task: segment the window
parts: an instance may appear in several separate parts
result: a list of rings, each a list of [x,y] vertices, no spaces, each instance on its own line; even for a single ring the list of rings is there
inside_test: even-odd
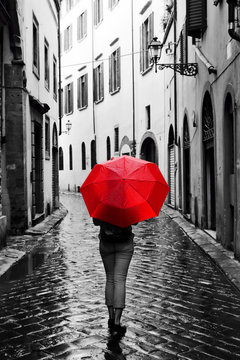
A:
[[[65,86],[65,114],[68,114],[73,112],[73,82],[71,82],[71,83]]]
[[[53,96],[56,101],[57,99],[57,61],[54,55],[53,58]]]
[[[112,53],[109,59],[109,84],[110,90],[109,88],[110,93],[113,93],[120,90],[120,85],[121,81],[120,74],[120,46],[117,50]]]
[[[67,12],[71,10],[73,6],[73,0],[66,0],[66,10]]]
[[[192,37],[195,38],[201,38],[207,26],[207,1],[205,0],[200,1],[198,0],[187,0],[186,3],[186,11],[187,31],[187,35]]]
[[[94,3],[94,24],[95,26],[99,24],[102,21],[103,17],[103,0],[95,0]]]
[[[97,102],[103,100],[104,96],[104,80],[103,67],[103,62],[94,69],[94,101]]]
[[[116,6],[119,1],[120,0],[109,0],[109,8],[112,9]]]
[[[64,170],[64,160],[62,147],[60,147],[59,150],[59,170]]]
[[[119,151],[119,129],[120,128],[116,127],[114,129],[114,151],[117,152]]]
[[[50,90],[49,89],[49,45],[46,39],[44,41],[44,73],[45,85],[46,89]]]
[[[110,138],[108,135],[106,143],[107,149],[107,160],[110,160],[111,158],[111,145]]]
[[[77,103],[78,109],[82,109],[87,107],[88,105],[88,74],[83,74],[77,81]]]
[[[92,140],[91,143],[91,168],[93,168],[96,164],[96,144],[95,140]]]
[[[45,158],[48,159],[50,158],[50,120],[48,116],[46,116],[45,119]]]
[[[72,149],[72,145],[69,145],[69,170],[73,170],[73,160]]]
[[[64,51],[65,51],[69,50],[72,46],[72,25],[68,26],[64,31]]]
[[[39,53],[39,25],[37,20],[34,14],[33,15],[33,54],[33,71],[35,75],[37,75],[38,78],[40,74]]]
[[[59,101],[61,101],[60,105],[60,109],[61,113],[60,116],[62,117],[64,113],[64,99],[63,94],[63,90],[62,88],[60,94],[61,100]]]
[[[77,40],[80,40],[84,38],[87,34],[87,11],[84,11],[77,19]]]
[[[153,37],[153,21],[154,17],[152,12],[150,15],[144,22],[141,26],[140,31],[140,70],[142,73],[151,68],[150,63],[148,51],[148,46],[150,43]]]
[[[81,145],[82,149],[82,170],[86,170],[86,147],[84,142],[82,142],[82,147]]]
[[[146,127],[148,131],[151,127],[151,112],[150,105],[146,106]]]

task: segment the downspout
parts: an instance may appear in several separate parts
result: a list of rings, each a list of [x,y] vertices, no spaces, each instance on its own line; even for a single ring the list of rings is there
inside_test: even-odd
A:
[[[133,138],[132,149],[132,156],[135,157],[136,155],[136,144],[135,125],[135,76],[134,57],[134,35],[133,16],[133,0],[131,0],[131,22],[132,30],[131,28],[132,34],[132,128],[133,132],[132,134]]]
[[[228,32],[231,37],[232,38],[238,41],[240,41],[240,36],[235,30],[235,6],[237,5],[237,1],[235,0],[227,0],[228,6]]]
[[[175,155],[176,147],[177,145],[178,147],[177,134],[178,131],[177,126],[177,87],[177,73],[175,69],[176,69],[176,55],[177,57],[176,50],[177,48],[175,44],[174,47],[174,122],[175,132],[174,136],[175,140],[174,153],[174,159],[176,159],[176,153]],[[174,44],[178,43],[177,42],[177,23],[176,25],[177,19],[177,0],[174,0],[174,20],[173,18],[174,24]],[[174,186],[175,192],[174,190],[175,196],[174,203],[176,209],[176,195],[177,197],[176,190],[176,177],[177,171],[176,173],[176,169],[174,166]]]
[[[91,21],[92,27],[92,67],[92,113],[93,129],[93,133],[95,144],[95,162],[97,165],[97,151],[96,132],[96,127],[95,116],[95,112],[94,93],[94,2],[93,0],[91,1],[92,11],[92,23]],[[92,157],[92,154],[91,155]]]
[[[62,133],[62,98],[61,83],[62,85],[61,76],[61,44],[60,25],[60,8],[61,7],[57,8],[58,18],[58,73],[59,77],[58,86],[58,103],[59,121],[59,135],[63,134]]]

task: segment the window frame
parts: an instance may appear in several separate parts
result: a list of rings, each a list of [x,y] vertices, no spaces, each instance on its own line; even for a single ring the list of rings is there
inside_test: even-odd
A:
[[[58,85],[57,68],[57,60],[54,54],[53,56],[53,96],[54,100],[58,101],[57,100]]]
[[[101,0],[95,0],[94,3],[94,26],[97,26],[102,22],[103,18],[103,1]]]
[[[68,115],[73,113],[73,82],[71,82],[66,85],[65,86],[65,114]]]
[[[32,42],[32,46],[33,50],[32,55],[33,56],[32,63],[33,68],[32,69],[37,78],[40,79],[40,62],[39,43],[39,23],[34,13],[33,12],[32,23],[32,37],[33,35]],[[34,28],[35,30],[35,35],[34,32]]]
[[[142,24],[140,28],[140,71],[142,75],[143,75],[152,69],[152,65],[150,62],[148,47],[148,46],[152,40],[154,35],[154,12],[153,12],[149,14],[149,15],[142,23]]]
[[[102,61],[94,70],[94,102],[97,103],[102,102],[104,99],[104,65]]]
[[[49,54],[49,44],[46,38],[44,38],[44,83],[45,87],[49,92],[50,88],[50,71]]]
[[[121,85],[121,60],[120,62],[121,56],[121,50],[119,46],[117,49],[112,52],[109,58],[109,91],[111,95],[112,95],[120,91]]]
[[[45,158],[46,160],[50,160],[50,120],[49,116],[45,115]]]
[[[77,79],[77,106],[78,110],[82,110],[87,108],[88,106],[88,73],[86,73],[82,75]]]
[[[80,41],[84,39],[87,35],[87,10],[85,10],[78,16],[77,21],[77,40]]]
[[[71,24],[65,28],[64,33],[64,50],[65,52],[69,51],[72,47],[72,24]]]

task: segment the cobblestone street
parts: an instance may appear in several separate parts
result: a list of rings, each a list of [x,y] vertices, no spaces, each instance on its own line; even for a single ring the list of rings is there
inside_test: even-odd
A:
[[[240,359],[240,295],[237,290],[196,244],[190,240],[177,224],[164,213],[160,213],[159,217],[139,224],[133,229],[135,233],[135,252],[130,266],[127,284],[127,306],[123,314],[122,323],[127,326],[126,335],[118,342],[110,337],[107,327],[108,316],[104,301],[105,274],[98,250],[98,228],[93,225],[83,202],[79,194],[63,194],[60,200],[68,210],[68,214],[58,226],[45,235],[34,252],[29,254],[3,276],[0,281],[0,360],[20,359],[24,360],[57,359],[69,360],[88,359],[98,360],[102,359],[153,360],[153,359],[172,360],[180,359],[203,360],[217,359],[234,360]]]

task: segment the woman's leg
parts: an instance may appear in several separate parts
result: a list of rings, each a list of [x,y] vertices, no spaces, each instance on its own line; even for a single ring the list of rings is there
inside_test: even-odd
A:
[[[114,271],[115,257],[113,245],[108,242],[107,244],[105,240],[100,240],[100,252],[103,263],[105,270],[106,276],[105,297],[105,303],[108,307],[109,317],[112,318],[114,317],[114,309],[113,305],[114,297]]]
[[[133,252],[133,239],[130,239],[125,242],[119,243],[116,244],[115,262],[114,271],[114,300],[113,304],[115,309],[115,325],[119,325],[120,323],[122,312],[125,307],[126,289],[126,280],[129,267],[132,258]]]

